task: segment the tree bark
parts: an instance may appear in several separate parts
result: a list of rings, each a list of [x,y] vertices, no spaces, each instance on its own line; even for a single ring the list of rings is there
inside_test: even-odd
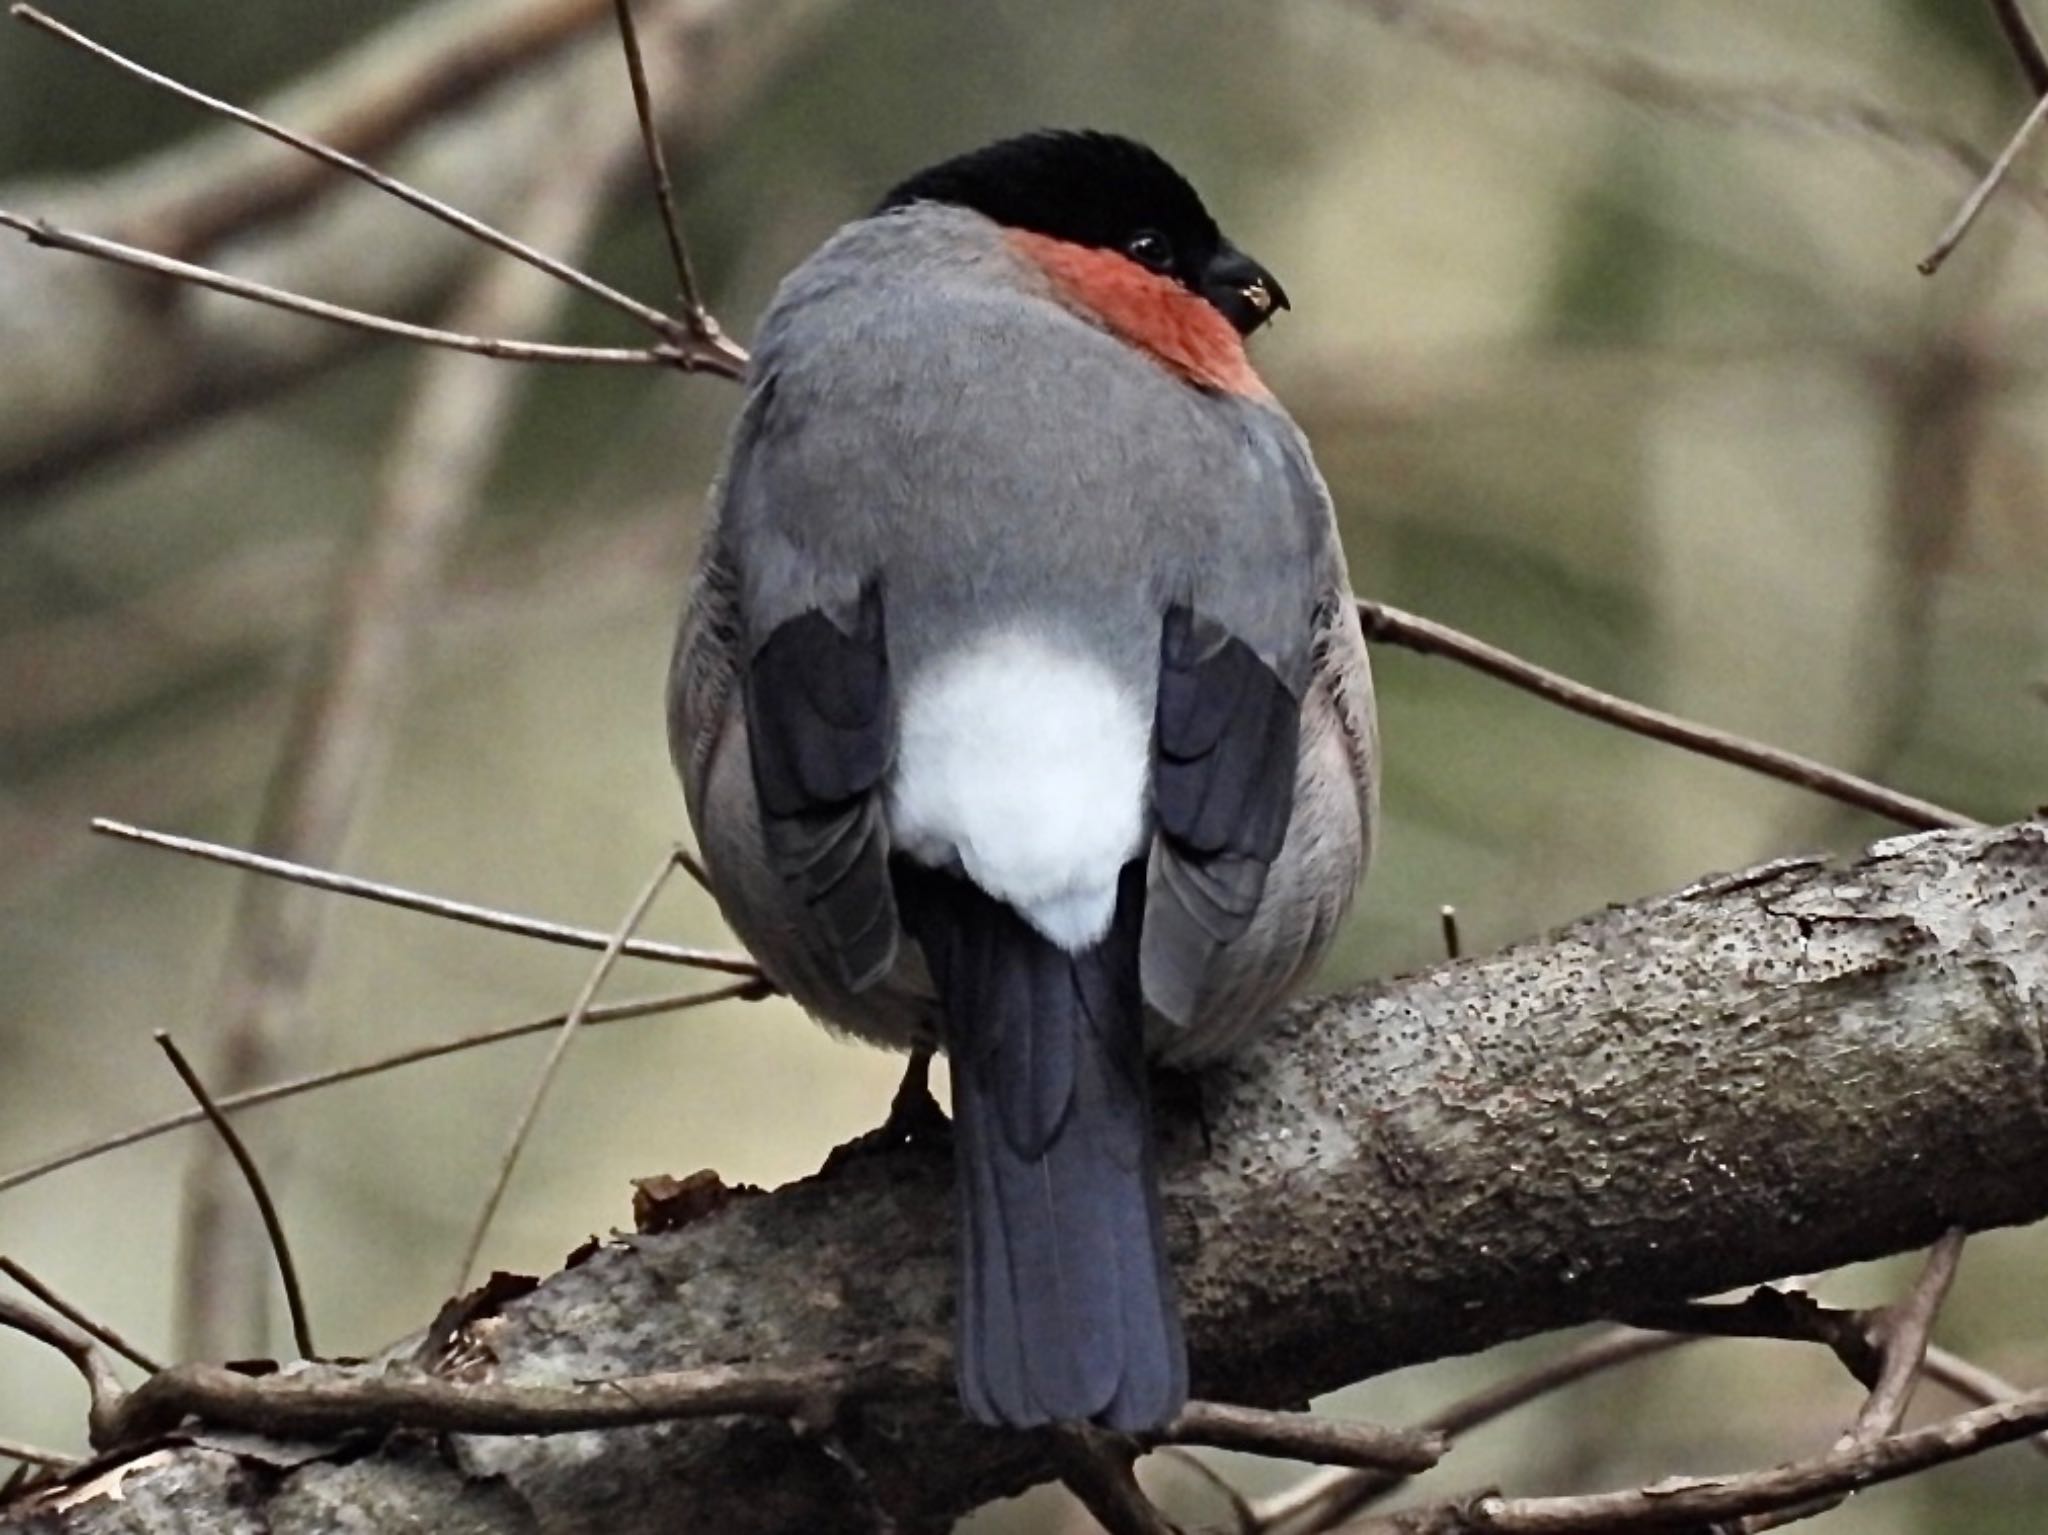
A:
[[[1893,839],[1847,865],[1793,859],[1590,916],[1549,937],[1291,1008],[1250,1054],[1205,1081],[1207,1136],[1184,1118],[1167,1123],[1170,1239],[1186,1303],[1198,1395],[1282,1406],[1384,1370],[1590,1319],[1924,1245],[1951,1224],[1984,1229],[2048,1215],[2048,823]],[[966,1427],[948,1391],[936,1388],[880,1404],[846,1404],[830,1447],[784,1421],[738,1418],[528,1438],[394,1436],[338,1454],[260,1437],[202,1435],[135,1464],[112,1492],[16,1515],[15,1528],[52,1532],[416,1527],[466,1531],[871,1531],[878,1503],[902,1531],[941,1530],[964,1509],[1053,1474],[1052,1452],[1040,1439]],[[950,1168],[943,1153],[915,1148],[870,1157],[766,1195],[743,1194],[674,1233],[618,1240],[506,1308],[488,1336],[500,1380],[557,1383],[709,1364],[845,1356],[893,1338],[941,1337],[951,1310]]]

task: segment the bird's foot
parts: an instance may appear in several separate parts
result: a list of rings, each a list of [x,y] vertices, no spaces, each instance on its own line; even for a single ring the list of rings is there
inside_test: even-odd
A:
[[[865,1158],[908,1146],[950,1149],[952,1126],[930,1089],[929,1071],[933,1053],[929,1047],[914,1048],[883,1124],[833,1149],[821,1170],[827,1174]]]

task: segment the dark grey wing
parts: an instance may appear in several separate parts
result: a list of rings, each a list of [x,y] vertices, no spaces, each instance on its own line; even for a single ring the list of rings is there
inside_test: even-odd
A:
[[[1281,848],[1291,815],[1299,741],[1300,699],[1250,646],[1214,621],[1182,605],[1169,609],[1163,625],[1154,745],[1153,794],[1156,827],[1141,955],[1141,973],[1145,999],[1158,1013],[1183,1026],[1191,1021],[1210,960],[1216,951],[1245,932],[1260,901],[1268,869]]]
[[[1161,636],[1152,787],[1156,823],[1141,955],[1144,994],[1151,1008],[1177,1024],[1192,1022],[1217,951],[1245,934],[1264,894],[1268,870],[1281,850],[1293,810],[1303,697],[1309,685],[1317,636],[1328,605],[1346,584],[1329,498],[1299,433],[1277,412],[1248,408],[1238,463],[1248,474],[1230,479],[1244,499],[1210,525],[1206,548],[1183,602],[1167,607]]]
[[[790,540],[791,509],[770,505],[774,496],[804,496],[816,487],[778,483],[764,465],[786,450],[792,425],[778,414],[773,376],[759,386],[736,433],[714,535],[733,566],[748,573],[735,595],[744,660],[739,681],[763,851],[788,896],[782,920],[808,932],[807,948],[823,951],[847,990],[863,991],[889,972],[899,934],[880,791],[893,751],[893,715],[882,594],[879,583]]]
[[[878,793],[892,753],[889,678],[880,591],[866,589],[848,630],[816,608],[780,623],[754,655],[743,682],[752,769],[767,856],[810,922],[818,925],[847,988],[859,992],[879,980],[893,964],[898,929]]]

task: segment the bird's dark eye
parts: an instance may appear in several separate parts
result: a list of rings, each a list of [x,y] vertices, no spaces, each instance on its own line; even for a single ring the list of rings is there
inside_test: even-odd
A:
[[[1165,235],[1156,230],[1146,229],[1136,233],[1126,243],[1125,252],[1130,258],[1152,271],[1164,273],[1173,267],[1174,254],[1171,243]]]

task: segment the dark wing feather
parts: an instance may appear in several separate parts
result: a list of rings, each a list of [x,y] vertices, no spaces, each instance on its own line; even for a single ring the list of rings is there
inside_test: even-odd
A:
[[[1299,743],[1300,701],[1284,680],[1245,642],[1211,619],[1181,604],[1167,611],[1162,630],[1152,789],[1157,827],[1142,950],[1143,983],[1147,1002],[1170,1020],[1185,1025],[1192,1017],[1209,960],[1219,948],[1243,934],[1256,910],[1270,864],[1280,850],[1291,814]]]
[[[744,676],[745,710],[753,775],[767,853],[778,874],[791,885],[828,944],[845,985],[858,992],[886,974],[894,959],[898,928],[887,868],[888,845],[877,794],[892,751],[889,674],[880,588],[864,587],[848,628],[816,608],[781,622],[756,650]]]

